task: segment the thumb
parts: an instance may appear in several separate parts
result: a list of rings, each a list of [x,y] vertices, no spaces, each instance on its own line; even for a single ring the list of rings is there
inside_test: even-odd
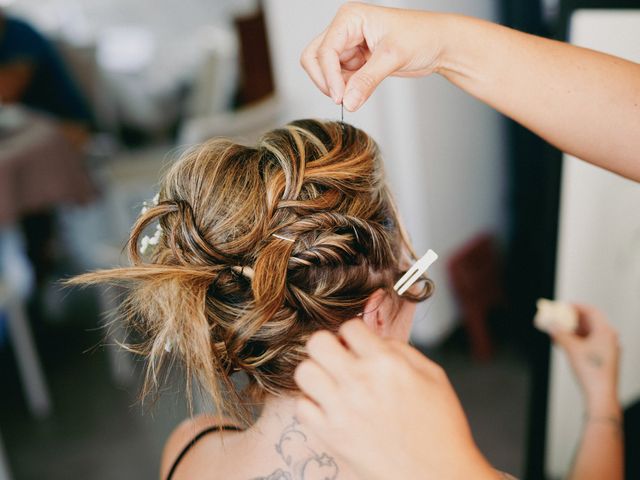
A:
[[[366,63],[351,76],[346,86],[343,101],[344,107],[353,112],[358,109],[369,97],[382,80],[396,71],[400,65],[397,54],[384,44],[380,44],[375,49]]]
[[[412,367],[417,371],[429,375],[430,378],[439,367],[436,363],[406,343],[402,343],[396,340],[397,341],[389,341],[391,348],[396,352]]]
[[[548,332],[555,344],[557,345],[567,352],[571,352],[575,347],[579,341],[579,340],[574,333],[567,332],[557,327],[551,327]]]

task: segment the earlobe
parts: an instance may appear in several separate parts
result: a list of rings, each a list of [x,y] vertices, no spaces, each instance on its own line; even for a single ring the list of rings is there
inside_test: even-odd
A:
[[[384,312],[382,308],[381,307],[375,310],[375,319],[377,331],[381,335],[385,333],[386,329],[386,319],[384,316]]]
[[[372,330],[372,331],[378,335],[382,335],[382,331],[380,323],[378,319],[378,314],[376,310],[372,312],[366,312],[362,315],[362,319],[366,326]]]
[[[378,289],[370,296],[366,304],[362,317],[363,322],[373,331],[378,335],[383,336],[385,332],[385,328],[387,320],[384,315],[382,307],[385,297],[385,293],[382,289]]]

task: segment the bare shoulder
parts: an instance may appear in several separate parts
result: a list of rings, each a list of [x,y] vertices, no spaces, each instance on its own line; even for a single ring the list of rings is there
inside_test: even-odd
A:
[[[235,423],[224,416],[220,416],[203,414],[183,420],[173,431],[167,440],[163,449],[160,468],[160,479],[165,480],[172,465],[182,450],[201,432],[209,427],[227,425],[232,425]]]

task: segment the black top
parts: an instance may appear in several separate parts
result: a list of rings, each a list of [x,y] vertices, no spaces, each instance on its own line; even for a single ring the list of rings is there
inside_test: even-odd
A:
[[[210,433],[224,430],[225,431],[241,431],[242,429],[236,426],[230,425],[223,425],[219,426],[215,426],[209,427],[203,430],[196,435],[182,450],[172,465],[167,477],[167,480],[171,480],[179,463],[188,452],[201,438]]]

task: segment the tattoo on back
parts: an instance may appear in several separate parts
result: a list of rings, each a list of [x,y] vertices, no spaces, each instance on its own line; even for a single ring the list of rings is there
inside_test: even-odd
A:
[[[276,451],[286,466],[279,468],[267,476],[257,477],[251,480],[334,480],[338,478],[339,469],[333,457],[324,452],[319,453],[307,444],[307,435],[300,429],[298,420],[294,417],[293,422],[284,429],[278,442],[275,446]]]

